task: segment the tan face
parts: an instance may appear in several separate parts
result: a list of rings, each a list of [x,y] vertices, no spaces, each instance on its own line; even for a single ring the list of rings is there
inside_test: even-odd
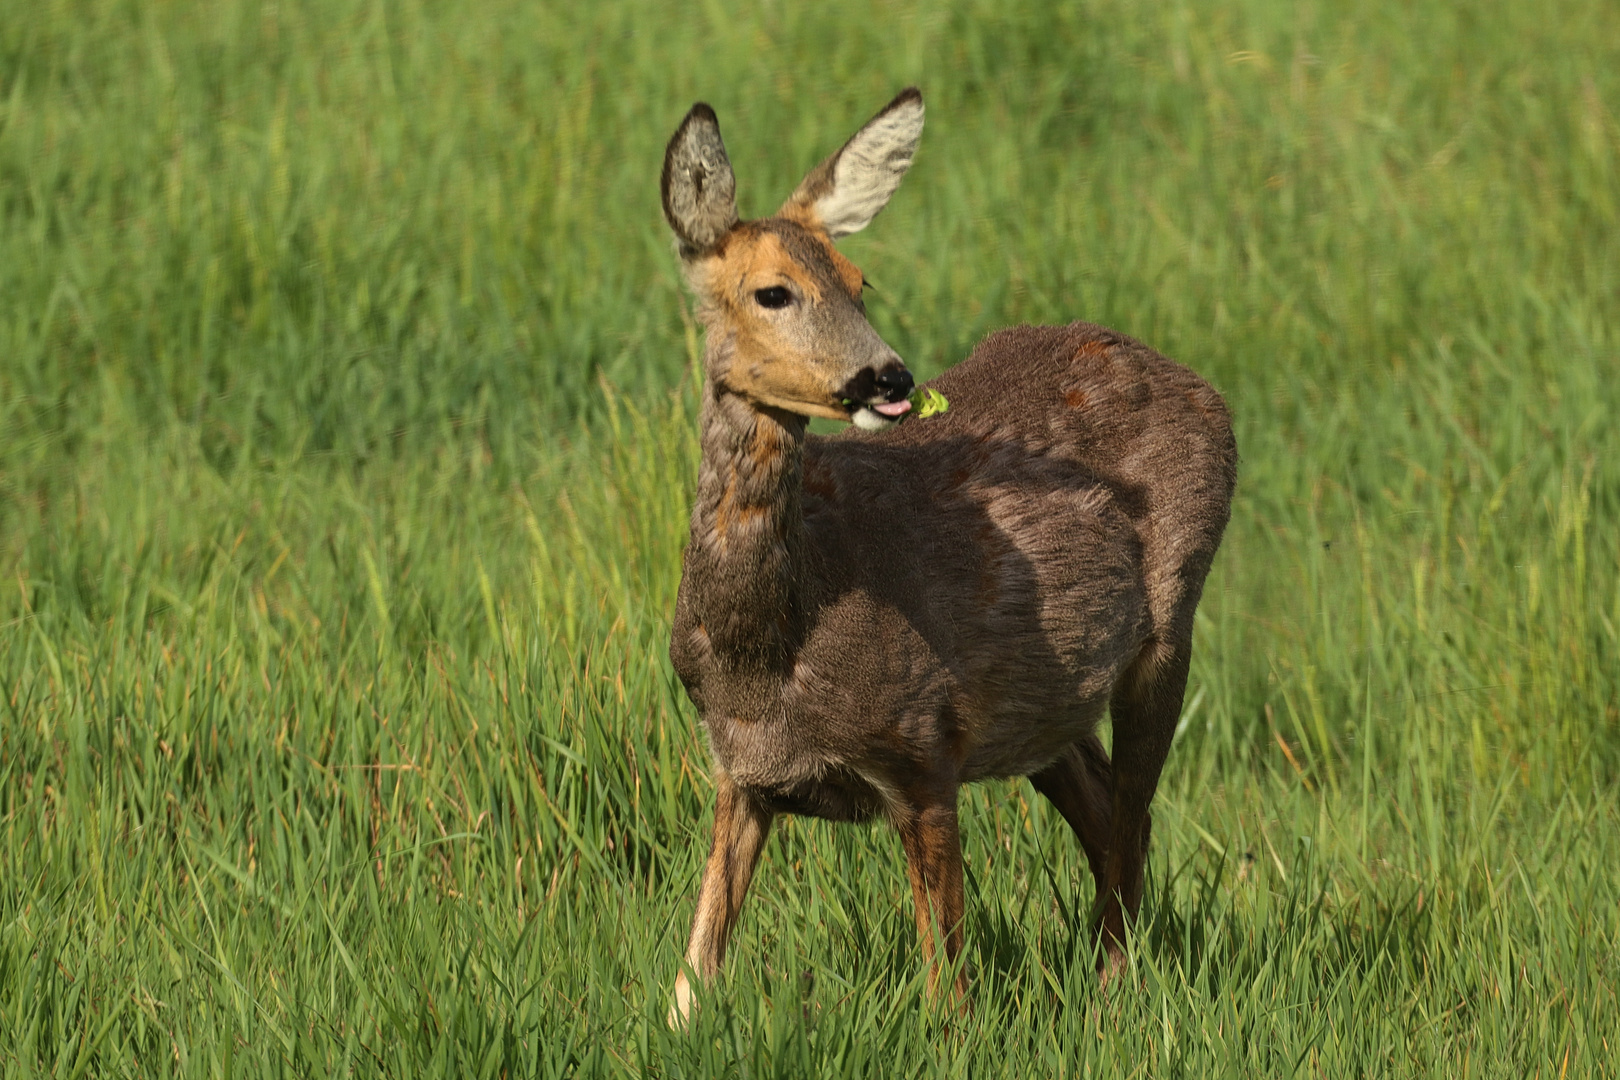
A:
[[[911,390],[911,377],[898,357],[866,320],[860,271],[836,250],[824,232],[780,217],[736,224],[713,250],[689,263],[692,282],[704,300],[709,334],[727,336],[729,347],[710,351],[710,379],[757,403],[801,415],[860,421],[862,412],[872,412],[880,427],[886,420],[869,407],[902,399]]]
[[[923,105],[917,89],[904,90],[832,155],[811,171],[773,218],[739,222],[735,200],[735,180],[713,109],[695,103],[667,145],[659,186],[665,217],[675,235],[688,280],[699,296],[709,342],[705,372],[712,383],[759,405],[799,414],[849,420],[869,430],[886,427],[907,412],[913,377],[865,319],[861,273],[832,247],[832,240],[862,230],[886,205],[912,161],[922,129]]]

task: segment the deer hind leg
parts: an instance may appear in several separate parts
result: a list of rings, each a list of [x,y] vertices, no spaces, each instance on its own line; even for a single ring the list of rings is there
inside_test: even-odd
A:
[[[1108,755],[1095,735],[1090,734],[1070,745],[1055,762],[1029,777],[1031,784],[1052,803],[1074,831],[1085,853],[1099,896],[1103,895],[1111,824],[1111,770]]]
[[[938,994],[942,972],[957,965],[963,946],[963,864],[954,785],[947,795],[895,811],[894,819],[907,857],[907,870],[914,897],[918,934],[931,968],[930,989]],[[966,1002],[966,974],[958,968],[953,984],[953,995],[959,1003]]]
[[[1190,661],[1190,644],[1175,646],[1150,640],[1116,689],[1110,705],[1113,728],[1113,757],[1111,765],[1111,810],[1107,853],[1093,921],[1106,955],[1099,960],[1104,983],[1123,966],[1127,922],[1134,920],[1140,909],[1151,826],[1150,807],[1179,719]]]
[[[669,1020],[671,1027],[683,1027],[690,1015],[693,996],[687,969],[703,981],[713,978],[721,968],[728,942],[774,815],[722,773],[719,778],[712,844],[703,873],[689,945],[685,957],[686,965],[677,977]]]

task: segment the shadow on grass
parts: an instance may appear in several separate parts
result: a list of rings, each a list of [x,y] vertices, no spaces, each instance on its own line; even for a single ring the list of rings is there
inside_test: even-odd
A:
[[[1280,881],[1267,881],[1254,871],[1254,855],[1224,857],[1211,865],[1192,858],[1150,877],[1141,917],[1132,939],[1136,982],[1154,992],[1194,991],[1198,998],[1248,997],[1274,982],[1309,975],[1311,982],[1365,988],[1393,980],[1409,987],[1433,984],[1435,970],[1456,968],[1447,959],[1455,944],[1447,936],[1462,929],[1441,916],[1420,883],[1404,879],[1371,893],[1363,891],[1348,905],[1333,898],[1341,893],[1308,846],[1302,845]],[[1056,1013],[1103,997],[1097,974],[1101,952],[1090,923],[1091,880],[1062,882],[1049,867],[1016,904],[980,906],[970,913],[975,998],[986,1011],[1016,1010],[1027,1014],[1032,1003],[1045,998]],[[1032,930],[1029,908],[1052,904],[1059,921]],[[1477,973],[1455,992],[1479,989]]]

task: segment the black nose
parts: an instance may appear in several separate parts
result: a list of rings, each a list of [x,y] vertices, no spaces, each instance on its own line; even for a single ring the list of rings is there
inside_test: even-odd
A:
[[[885,394],[889,401],[897,401],[908,396],[914,385],[913,375],[902,366],[887,367],[875,377],[875,381],[879,390]]]

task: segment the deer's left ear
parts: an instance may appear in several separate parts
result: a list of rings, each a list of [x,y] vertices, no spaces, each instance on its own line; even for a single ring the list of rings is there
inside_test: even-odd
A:
[[[713,108],[701,102],[693,106],[668,144],[661,177],[661,196],[666,219],[679,240],[682,257],[690,259],[712,250],[738,220],[735,202],[735,181]]]
[[[867,123],[843,147],[809,173],[781,209],[778,215],[821,229],[834,239],[862,230],[886,205],[912,163],[923,127],[924,107],[920,91],[914,87],[904,90]]]

